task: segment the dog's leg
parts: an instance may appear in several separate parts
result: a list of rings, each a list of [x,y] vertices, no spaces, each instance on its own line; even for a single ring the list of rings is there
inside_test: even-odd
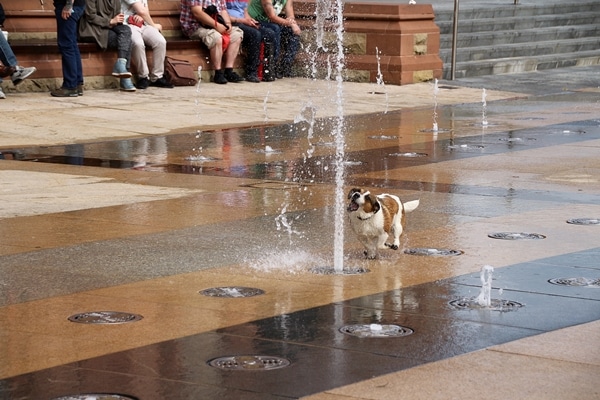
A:
[[[366,250],[365,254],[367,259],[376,259],[378,254],[377,253],[378,238],[371,238],[370,240],[366,240],[365,243]]]
[[[393,243],[385,243],[385,246],[393,250],[398,250],[400,245],[400,237],[403,230],[402,227],[400,217],[396,214],[392,223],[390,234],[393,238]]]

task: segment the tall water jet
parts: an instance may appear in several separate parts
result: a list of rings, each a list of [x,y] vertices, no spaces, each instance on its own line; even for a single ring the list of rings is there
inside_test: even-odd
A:
[[[336,0],[334,24],[335,28],[337,49],[336,48],[335,66],[337,87],[336,104],[335,146],[336,150],[335,159],[335,181],[336,185],[335,192],[334,233],[334,271],[337,273],[342,273],[344,264],[344,232],[345,212],[344,177],[345,142],[344,133],[345,126],[344,119],[343,96],[343,70],[345,65],[345,61],[343,45],[343,0]]]

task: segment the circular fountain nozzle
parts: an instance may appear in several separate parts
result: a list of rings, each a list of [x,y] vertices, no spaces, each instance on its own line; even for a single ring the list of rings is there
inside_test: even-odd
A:
[[[291,365],[291,362],[287,359],[279,357],[259,355],[243,355],[239,356],[228,356],[216,358],[209,361],[208,364],[212,367],[225,370],[269,370],[283,368]]]

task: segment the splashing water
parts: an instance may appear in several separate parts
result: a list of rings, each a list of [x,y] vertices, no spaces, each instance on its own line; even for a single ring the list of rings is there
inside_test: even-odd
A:
[[[479,305],[483,307],[491,307],[491,293],[492,277],[494,268],[490,265],[486,265],[482,267],[480,274],[480,279],[482,283],[482,287],[480,292],[476,300]]]
[[[265,122],[266,124],[269,120],[268,114],[267,112],[268,98],[269,100],[270,91],[268,91],[263,101],[264,123]]]
[[[438,128],[437,117],[438,117],[437,112],[437,96],[439,92],[438,81],[437,77],[434,81],[433,92],[434,105],[433,114],[433,125],[432,129],[434,133],[438,132]]]

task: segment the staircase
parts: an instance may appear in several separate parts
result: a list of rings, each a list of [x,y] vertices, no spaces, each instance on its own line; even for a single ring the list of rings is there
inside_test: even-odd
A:
[[[532,71],[577,66],[600,65],[600,0],[582,0],[566,1],[561,3],[542,5],[521,5],[506,4],[483,7],[472,5],[459,10],[455,76],[457,78]],[[435,10],[436,22],[440,29],[440,56],[444,64],[443,79],[451,79],[452,36],[453,28],[453,10],[447,9]]]

